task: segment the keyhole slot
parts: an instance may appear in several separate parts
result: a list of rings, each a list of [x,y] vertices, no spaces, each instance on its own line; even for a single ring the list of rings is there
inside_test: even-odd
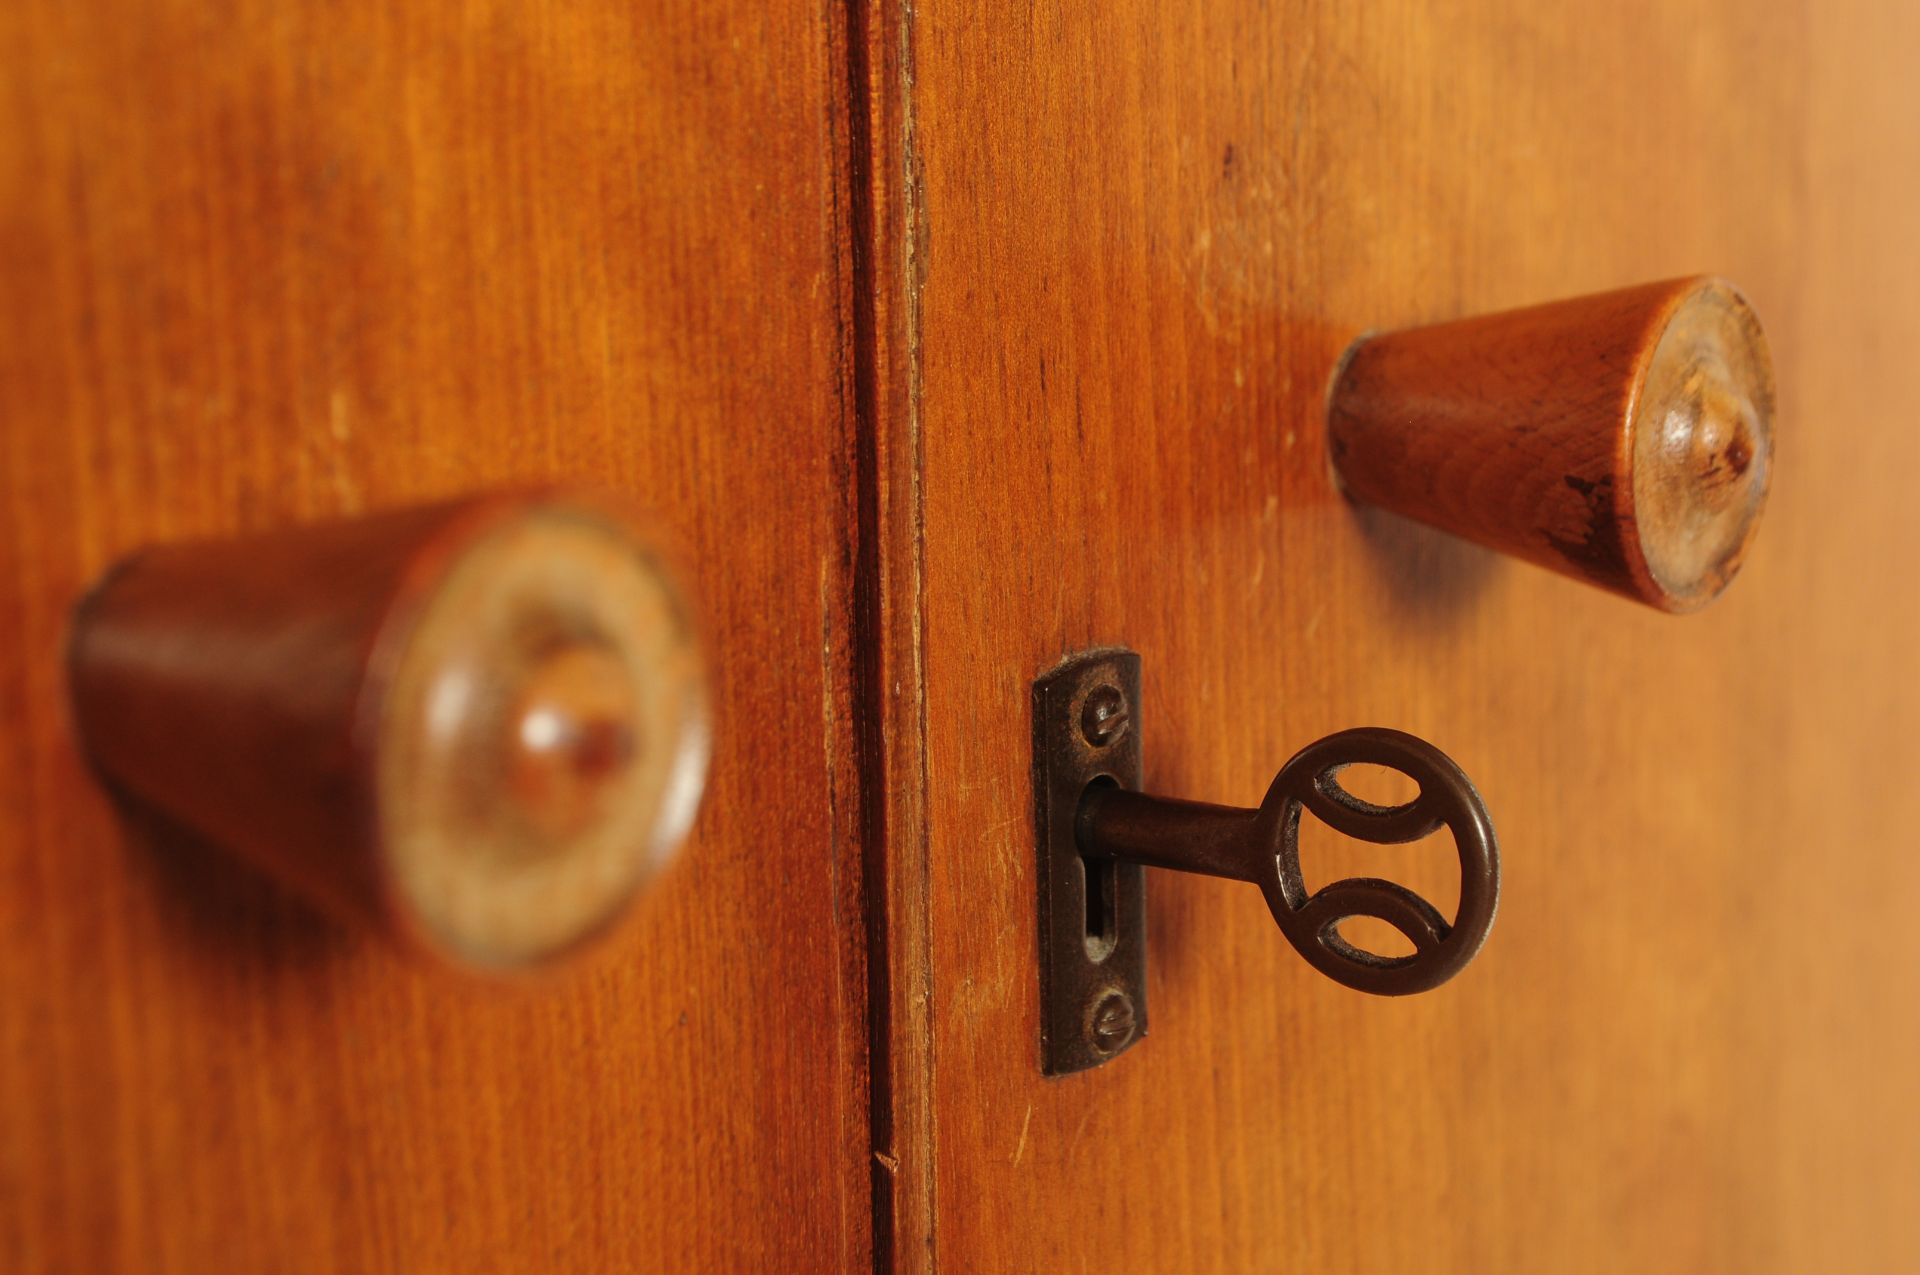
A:
[[[1083,873],[1085,912],[1084,946],[1089,960],[1097,962],[1104,960],[1115,948],[1118,934],[1117,879],[1118,864],[1112,859],[1089,859],[1083,856],[1081,862]],[[1088,783],[1081,800],[1097,789],[1119,787],[1112,776],[1099,776]]]

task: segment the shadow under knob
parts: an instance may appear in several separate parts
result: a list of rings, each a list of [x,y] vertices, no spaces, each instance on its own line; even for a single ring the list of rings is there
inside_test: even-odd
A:
[[[1774,383],[1766,341],[1752,308],[1731,283],[1699,276],[1360,339],[1348,352],[1334,376],[1328,403],[1329,444],[1337,473],[1353,497],[1668,611],[1692,611],[1719,595],[1737,571],[1758,524],[1773,469]]]
[[[626,511],[596,498],[543,494],[494,496],[239,539],[149,548],[114,568],[78,611],[71,655],[72,694],[81,735],[101,771],[127,790],[318,902],[454,964],[494,971],[540,964],[605,929],[678,849],[699,803],[709,748],[704,674],[693,627],[676,586]]]

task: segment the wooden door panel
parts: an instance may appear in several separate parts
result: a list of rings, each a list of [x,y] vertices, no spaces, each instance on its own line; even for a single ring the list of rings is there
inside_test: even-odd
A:
[[[0,384],[0,1019],[0,1265],[11,1271],[500,1271],[859,1267],[868,1253],[863,929],[849,686],[852,507],[840,17],[799,6],[112,4],[29,1],[0,11]],[[502,990],[416,969],[371,940],[330,928],[183,835],[118,813],[77,752],[64,706],[62,655],[69,607],[108,562],[148,541],[240,531],[551,478],[631,492],[683,551],[706,626],[722,752],[693,841],[610,948],[550,978]]]
[[[906,449],[891,596],[916,621],[893,630],[896,677],[918,688],[925,812],[898,802],[891,845],[893,1155],[914,1166],[892,1218],[902,1265],[952,1269],[1758,1271],[1903,1269],[1919,1251],[1918,938],[1903,916],[1916,891],[1916,610],[1900,579],[1916,545],[1902,356],[1920,316],[1902,227],[1920,210],[1920,133],[1904,81],[1920,32],[1890,5],[1855,11],[1701,2],[1678,6],[1413,5],[914,6],[900,78],[909,187],[899,294],[915,342],[914,401],[889,427]],[[1321,410],[1332,363],[1357,334],[1705,270],[1747,288],[1771,331],[1781,395],[1775,494],[1743,578],[1703,615],[1674,620],[1344,502],[1330,482]],[[1505,890],[1497,928],[1477,964],[1435,994],[1379,1001],[1333,986],[1293,954],[1248,886],[1149,873],[1151,1037],[1110,1065],[1060,1080],[1039,1073],[1028,685],[1063,654],[1119,642],[1143,655],[1147,787],[1190,798],[1252,804],[1292,750],[1328,731],[1366,723],[1409,729],[1449,751],[1480,784],[1503,838]],[[1370,858],[1422,885],[1450,871],[1444,846]],[[1308,845],[1326,880],[1353,861],[1330,837]]]
[[[1910,253],[1920,138],[1904,83],[1920,30],[1892,7],[1623,6],[1603,22],[1559,6],[897,6],[699,11],[474,3],[410,16],[299,5],[16,5],[0,15],[9,127],[0,151],[0,624],[0,1265],[32,1270],[722,1269],[887,1267],[1224,1269],[1900,1270],[1920,1251],[1914,897],[1915,606],[1897,587],[1916,543],[1902,374],[1920,319]],[[635,494],[685,547],[715,658],[719,761],[694,844],[608,951],[543,983],[501,991],[422,972],[240,875],[189,836],[114,808],[74,748],[59,668],[69,606],[105,565],[134,546],[553,477]],[[1321,405],[1331,363],[1355,334],[1704,269],[1739,280],[1768,321],[1781,381],[1780,465],[1768,521],[1741,581],[1706,614],[1676,622],[1344,503],[1329,484]],[[1437,994],[1380,1002],[1332,986],[1295,958],[1247,887],[1152,874],[1152,1037],[1109,1067],[1057,1081],[1039,1076],[1027,685],[1066,652],[1117,641],[1143,653],[1148,784],[1182,796],[1249,802],[1300,743],[1368,721],[1413,730],[1453,753],[1482,785],[1505,842],[1506,906],[1481,961]],[[1433,847],[1365,858],[1446,902],[1446,851]],[[1354,849],[1317,838],[1309,875],[1351,871]],[[884,1049],[868,1131],[868,1030]]]

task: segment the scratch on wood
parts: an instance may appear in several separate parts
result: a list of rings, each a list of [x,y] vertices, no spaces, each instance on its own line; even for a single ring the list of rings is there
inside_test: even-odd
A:
[[[1023,1158],[1030,1126],[1033,1107],[1029,1101],[1015,1150],[1010,1163],[1014,1166],[1018,1166]]]
[[[839,866],[841,852],[839,810],[839,778],[836,742],[835,698],[836,682],[834,669],[832,620],[835,595],[834,586],[833,553],[823,554],[820,562],[819,591],[823,729],[823,757],[827,781],[829,844],[827,859],[831,913],[836,933],[841,925]]]
[[[362,507],[361,493],[352,471],[348,453],[353,437],[350,390],[345,386],[335,386],[329,395],[328,412],[328,432],[332,443],[328,458],[340,512],[357,513]]]
[[[1082,1138],[1087,1127],[1098,1110],[1098,1103],[1090,1103],[1078,1122],[1068,1142],[1064,1160],[1070,1164],[1074,1158],[1079,1142]]]

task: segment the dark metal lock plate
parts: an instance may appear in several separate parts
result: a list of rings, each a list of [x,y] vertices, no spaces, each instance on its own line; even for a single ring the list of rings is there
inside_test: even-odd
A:
[[[1040,678],[1034,685],[1034,741],[1040,935],[1042,1069],[1047,1075],[1065,1075],[1105,1063],[1147,1035],[1144,868],[1134,863],[1084,860],[1076,842],[1075,821],[1087,785],[1104,781],[1132,791],[1141,787],[1140,656],[1117,647],[1073,656]]]
[[[1301,749],[1280,770],[1257,809],[1220,806],[1141,793],[1140,657],[1113,647],[1068,659],[1035,683],[1034,718],[1043,1070],[1052,1076],[1083,1070],[1110,1060],[1146,1034],[1144,865],[1257,884],[1283,937],[1319,971],[1346,986],[1379,996],[1427,992],[1449,980],[1477,955],[1494,921],[1499,889],[1498,847],[1489,813],[1465,773],[1433,744],[1396,730],[1364,726],[1334,733]],[[1379,845],[1412,843],[1447,828],[1461,863],[1461,899],[1451,922],[1421,896],[1389,880],[1350,877],[1308,892],[1298,863],[1301,816],[1309,814],[1338,832]],[[1387,808],[1361,800],[1340,785],[1339,772],[1354,764],[1386,766],[1416,781],[1416,798]],[[1384,921],[1400,931],[1416,950],[1388,957],[1355,947],[1340,935],[1340,924],[1358,916]]]

